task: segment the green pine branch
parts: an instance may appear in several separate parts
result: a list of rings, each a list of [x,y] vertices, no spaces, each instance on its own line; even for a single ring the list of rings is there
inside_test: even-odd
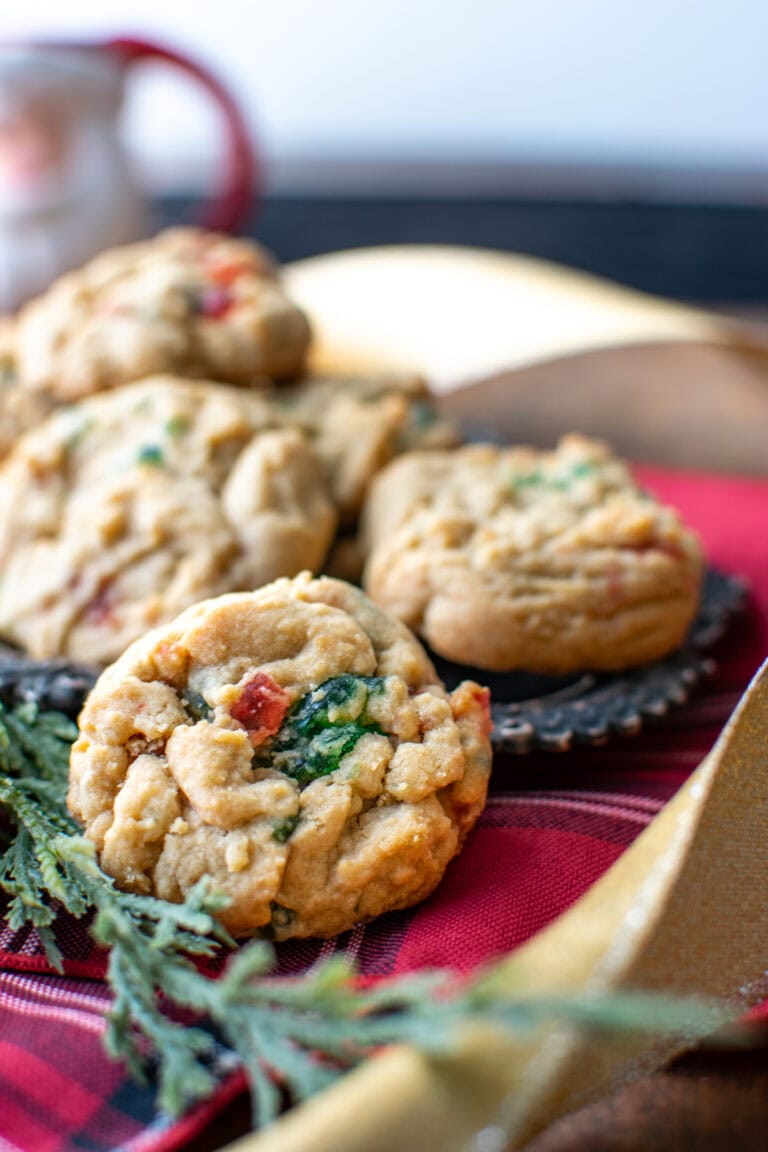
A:
[[[110,1055],[124,1061],[134,1077],[157,1076],[159,1106],[175,1115],[215,1090],[223,1063],[239,1061],[247,1073],[253,1100],[254,1123],[261,1126],[277,1116],[287,1098],[296,1102],[317,1093],[373,1051],[387,1044],[408,1042],[430,1052],[443,1050],[468,1021],[486,1021],[521,1035],[552,1021],[562,1021],[598,1033],[646,1032],[692,1036],[706,1035],[724,1023],[723,1013],[716,1007],[650,996],[513,999],[485,979],[461,986],[445,971],[398,978],[370,990],[358,988],[354,971],[342,958],[331,959],[299,979],[266,978],[274,963],[273,950],[265,941],[254,941],[232,953],[220,978],[207,976],[196,963],[235,945],[216,918],[227,901],[202,880],[181,905],[119,891],[98,865],[93,848],[66,811],[69,750],[77,729],[65,717],[24,704],[11,711],[0,706],[0,815],[6,816],[7,834],[0,860],[0,886],[10,899],[6,916],[11,927],[35,926],[52,965],[62,971],[62,957],[55,939],[55,918],[61,906],[77,919],[92,914],[91,932],[109,951],[107,979],[114,995],[105,1042]]]

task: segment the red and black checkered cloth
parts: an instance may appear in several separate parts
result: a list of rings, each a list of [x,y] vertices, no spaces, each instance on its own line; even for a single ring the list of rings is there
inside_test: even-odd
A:
[[[702,535],[710,562],[725,571],[748,577],[752,590],[748,612],[732,625],[717,654],[721,671],[686,706],[635,738],[618,740],[602,748],[497,760],[490,803],[461,855],[451,866],[437,893],[418,908],[379,919],[332,942],[298,942],[278,947],[280,971],[295,974],[337,949],[348,954],[369,977],[401,973],[427,966],[444,966],[463,971],[512,949],[568,907],[616,859],[707,752],[768,647],[768,483],[640,469],[640,482],[677,507]],[[245,1088],[239,1071],[224,1073],[215,1097],[176,1122],[156,1113],[152,1086],[137,1086],[101,1049],[110,995],[102,981],[105,959],[80,923],[62,921],[59,932],[67,976],[52,976],[34,932],[0,932],[0,1152],[161,1152],[182,1147]]]

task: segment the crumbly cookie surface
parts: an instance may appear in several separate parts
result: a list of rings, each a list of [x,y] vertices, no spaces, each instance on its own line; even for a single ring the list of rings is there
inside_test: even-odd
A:
[[[423,380],[419,376],[389,375],[350,378],[310,377],[274,393],[275,401],[289,418],[304,428],[321,460],[326,479],[344,523],[356,520],[372,477],[398,454],[416,448],[448,448],[457,442],[457,433],[453,424],[438,411]]]
[[[19,438],[28,430],[39,424],[49,414],[54,406],[46,394],[27,389],[10,380],[4,383],[0,374],[0,460],[6,456]]]
[[[17,362],[15,334],[15,325],[10,318],[0,318],[0,460],[5,456],[22,433],[42,420],[54,406],[47,394],[26,388],[20,383]]]
[[[667,654],[683,640],[698,605],[702,567],[700,544],[674,511],[662,506],[636,487],[626,467],[604,445],[573,435],[564,438],[554,452],[544,453],[524,448],[502,449],[486,445],[468,446],[454,452],[416,453],[395,460],[375,481],[366,510],[364,535],[369,552],[363,585],[374,600],[422,634],[436,652],[454,661],[494,670],[524,669],[555,674],[584,669],[615,669],[649,661]]]
[[[431,893],[484,805],[490,762],[487,691],[468,681],[448,696],[416,638],[349,584],[306,574],[256,590],[203,602],[136,642],[101,676],[84,707],[71,760],[69,805],[97,847],[101,863],[122,887],[179,901],[204,874],[231,899],[221,919],[238,936],[264,931],[276,938],[334,935],[386,911],[409,906]]]
[[[238,388],[157,376],[57,410],[20,440],[0,467],[0,634],[38,657],[61,656],[103,663],[115,658],[133,639],[200,599],[231,590],[248,588],[322,564],[336,524],[336,513],[324,489],[317,460],[300,430],[276,424],[274,411],[260,396]]]
[[[23,307],[15,323],[19,375],[24,386],[46,392],[59,402],[64,402],[160,372],[243,385],[259,384],[261,377],[284,378],[300,373],[311,336],[305,314],[284,295],[268,254],[252,242],[190,228],[169,230],[148,241],[107,251],[82,268],[61,278],[42,296]]]

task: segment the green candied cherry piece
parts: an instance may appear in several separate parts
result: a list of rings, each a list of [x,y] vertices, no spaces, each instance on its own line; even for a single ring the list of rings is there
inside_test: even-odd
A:
[[[156,445],[145,445],[138,452],[137,459],[139,463],[153,467],[162,467],[164,464],[164,456],[161,448]]]
[[[326,681],[315,690],[305,695],[291,711],[288,718],[300,733],[310,735],[328,727],[356,720],[364,713],[369,695],[382,691],[384,678],[363,677],[350,674],[344,674]]]
[[[188,416],[181,414],[177,414],[167,420],[164,426],[165,434],[172,439],[176,439],[184,435],[190,431],[191,427],[191,421]]]
[[[182,698],[182,702],[188,715],[197,722],[202,721],[212,722],[215,713],[203,696],[188,689]]]
[[[545,483],[545,475],[541,472],[537,470],[533,472],[519,476],[514,476],[509,479],[510,487],[514,490],[520,490],[541,485]]]
[[[276,750],[272,758],[273,767],[296,779],[301,787],[320,777],[329,774],[338,768],[341,761],[355,746],[365,732],[375,730],[354,722],[340,726],[334,726],[321,730],[306,741],[300,741],[283,749]]]
[[[581,479],[595,474],[597,470],[595,465],[585,461],[572,465],[565,473],[549,477],[539,469],[517,477],[511,477],[510,486],[515,491],[536,487],[548,488],[560,491],[567,491],[575,480]]]
[[[274,826],[272,834],[272,839],[278,843],[285,843],[294,832],[300,821],[300,816],[297,814],[286,818]]]
[[[551,487],[559,491],[568,491],[572,486],[575,481],[595,475],[597,471],[596,465],[585,461],[572,465],[565,473],[560,476],[552,478],[550,482]]]
[[[570,474],[570,478],[577,479],[592,475],[597,471],[595,464],[583,461],[571,467]]]
[[[366,733],[381,731],[380,726],[367,715],[368,699],[384,690],[385,678],[345,674],[330,679],[303,697],[292,706],[276,736],[259,751],[257,760],[295,779],[301,787],[336,770],[342,760]]]

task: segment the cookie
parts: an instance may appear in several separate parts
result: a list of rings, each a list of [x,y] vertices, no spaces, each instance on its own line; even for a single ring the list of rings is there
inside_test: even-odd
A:
[[[0,460],[5,456],[22,433],[39,422],[50,412],[53,404],[46,394],[25,388],[19,382],[15,344],[15,326],[11,320],[0,318]]]
[[[344,580],[360,586],[365,562],[363,543],[357,531],[343,531],[336,536],[323,566],[323,574]]]
[[[357,518],[371,478],[394,456],[414,448],[450,447],[457,442],[456,428],[436,408],[421,377],[395,374],[366,377],[309,377],[289,387],[282,387],[274,393],[275,400],[290,419],[302,426],[310,437],[323,465],[325,476],[343,523],[350,523]]]
[[[118,655],[129,642],[199,599],[231,590],[252,588],[278,577],[321,565],[332,538],[337,516],[323,486],[318,462],[300,429],[276,425],[274,412],[262,398],[243,389],[160,377],[120,388],[58,410],[20,440],[0,467],[0,634],[40,658],[62,655],[78,660],[106,662]]]
[[[16,346],[20,378],[24,386],[49,393],[58,402],[69,401],[160,372],[243,385],[263,382],[263,377],[282,378],[300,373],[311,336],[305,314],[284,295],[269,256],[253,242],[193,229],[173,229],[151,240],[107,251],[81,269],[63,276],[41,297],[24,306],[16,320]]]
[[[375,481],[366,510],[364,535],[368,554],[363,585],[376,602],[420,633],[437,653],[453,661],[493,670],[519,669],[560,675],[582,669],[613,670],[661,658],[682,642],[698,605],[703,560],[696,536],[683,525],[677,514],[637,488],[625,466],[603,445],[574,435],[565,437],[554,452],[476,445],[450,452],[414,453],[392,463]]]
[[[488,691],[468,681],[448,696],[419,642],[348,583],[304,574],[248,593],[232,594],[198,604],[133,644],[99,679],[81,714],[71,760],[69,807],[96,845],[102,867],[124,888],[179,902],[204,875],[231,900],[221,919],[236,936],[262,932],[276,938],[335,935],[385,912],[411,906],[433,890],[484,806],[490,765]]]

